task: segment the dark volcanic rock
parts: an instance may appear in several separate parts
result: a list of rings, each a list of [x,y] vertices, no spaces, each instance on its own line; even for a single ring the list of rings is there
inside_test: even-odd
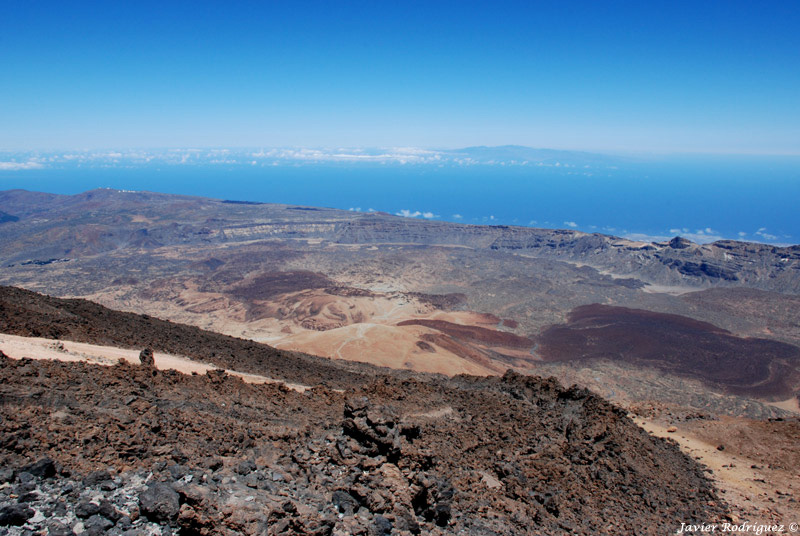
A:
[[[34,516],[35,512],[24,504],[10,504],[0,508],[0,526],[20,526],[26,523],[28,519]]]
[[[160,483],[154,483],[138,496],[142,514],[155,522],[168,523],[176,519],[180,510],[179,494],[166,484]]]
[[[363,453],[367,455],[382,455],[391,460],[396,459],[400,452],[400,436],[397,419],[389,407],[373,408],[366,397],[357,399],[349,400],[345,403],[343,429],[345,434],[353,438],[361,445]]]
[[[97,470],[90,473],[82,480],[83,484],[87,486],[94,486],[98,485],[103,482],[110,481],[112,478],[111,474],[105,470]]]
[[[241,475],[248,475],[257,468],[256,464],[250,460],[245,460],[236,465],[235,471]]]
[[[372,529],[370,533],[375,536],[382,536],[391,534],[393,526],[391,522],[388,519],[381,515],[377,515],[374,519]]]
[[[8,467],[0,467],[0,484],[13,481],[16,475],[15,469]],[[8,359],[0,351],[0,359],[4,358]]]
[[[358,509],[359,505],[358,501],[345,491],[338,490],[333,492],[332,497],[332,503],[340,513],[347,515],[351,515]]]
[[[153,350],[150,348],[145,348],[140,352],[139,357],[140,364],[143,366],[152,368],[155,367],[155,363]]]
[[[101,507],[97,504],[88,500],[82,500],[76,505],[74,510],[75,514],[78,518],[88,518],[99,513]]]
[[[84,523],[85,529],[91,532],[97,532],[101,534],[114,525],[110,520],[98,514],[95,514],[88,518]]]
[[[44,458],[22,469],[23,470],[37,477],[46,478],[54,476],[56,473],[56,469],[53,460],[48,458]]]

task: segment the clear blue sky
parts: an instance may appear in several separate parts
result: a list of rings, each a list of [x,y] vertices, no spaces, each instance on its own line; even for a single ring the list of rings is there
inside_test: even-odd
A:
[[[258,146],[412,146],[449,147],[509,144],[602,151],[672,151],[800,154],[800,1],[463,2],[303,1],[259,2],[45,2],[29,0],[4,3],[0,17],[0,150],[46,150],[121,147]]]

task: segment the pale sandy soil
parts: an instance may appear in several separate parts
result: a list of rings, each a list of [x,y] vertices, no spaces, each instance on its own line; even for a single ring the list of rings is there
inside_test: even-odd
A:
[[[419,326],[396,326],[399,322],[411,319],[436,319],[458,324],[495,328],[498,319],[483,314],[466,311],[442,311],[400,294],[369,296],[335,296],[320,290],[311,290],[285,294],[261,305],[260,318],[250,319],[244,306],[223,295],[198,291],[197,281],[185,281],[169,290],[178,294],[164,301],[126,300],[107,292],[88,297],[94,301],[118,309],[145,313],[161,318],[167,318],[217,332],[268,344],[277,348],[303,352],[330,358],[364,362],[393,368],[452,375],[463,373],[481,375],[502,373],[508,366],[500,364],[496,367],[474,362],[435,345],[434,352],[424,351],[417,344],[422,334],[439,332]],[[532,356],[516,351],[497,348],[501,352],[523,358]]]
[[[791,398],[783,401],[769,403],[770,405],[789,411],[800,413],[800,401],[796,396]]]
[[[260,342],[266,342],[278,348],[299,351],[330,358],[368,362],[376,365],[394,368],[451,375],[464,374],[484,375],[501,373],[505,370],[504,366],[491,368],[479,363],[471,361],[433,344],[434,352],[425,351],[416,345],[422,335],[440,333],[433,329],[420,326],[396,326],[400,321],[412,319],[436,319],[463,325],[493,327],[497,324],[497,319],[483,314],[465,311],[453,312],[436,311],[430,312],[422,311],[412,304],[404,304],[388,307],[384,304],[382,312],[369,311],[369,321],[352,324],[324,331],[306,330],[293,326],[291,334],[275,333],[254,335],[254,331],[248,331],[246,335]],[[507,354],[530,358],[529,353],[497,348]]]
[[[377,246],[369,244],[359,244],[337,243],[333,242],[328,244],[328,247],[335,248],[361,249],[374,250],[380,249]],[[404,247],[409,246],[418,248],[419,244],[414,242],[381,242],[380,245],[381,248],[385,247],[398,246]],[[472,250],[477,249],[473,246],[458,244],[436,244],[431,247],[442,248],[447,248],[468,249]]]
[[[757,454],[773,449],[790,449],[787,455],[796,456],[800,451],[800,444],[788,445],[775,445],[770,437],[761,437],[751,426],[752,421],[740,418],[726,417],[714,422],[697,424],[671,423],[637,417],[633,421],[653,435],[674,440],[686,454],[697,460],[711,470],[710,475],[720,492],[720,496],[731,506],[735,516],[734,521],[766,524],[779,523],[800,523],[800,503],[796,502],[800,496],[800,478],[794,465],[788,469],[765,463],[765,456]],[[747,442],[747,448],[738,448],[738,442]],[[719,520],[707,520],[713,524]],[[669,433],[673,426],[678,429]]]
[[[0,351],[12,358],[50,359],[64,361],[82,361],[103,365],[112,365],[122,360],[135,364],[139,364],[139,350],[130,350],[70,341],[0,334]],[[218,367],[192,360],[186,357],[155,352],[154,356],[156,368],[163,370],[171,369],[186,374],[203,374]],[[268,377],[230,370],[226,370],[228,374],[239,376],[247,383],[285,383]],[[288,388],[303,392],[308,386],[286,383]]]
[[[697,291],[702,289],[700,288],[684,286],[675,286],[648,284],[641,290],[648,293],[658,293],[674,295],[675,296]]]
[[[380,366],[424,372],[443,373],[450,375],[463,373],[479,375],[491,374],[496,372],[435,346],[435,352],[429,352],[419,348],[416,344],[422,333],[432,333],[436,331],[419,326],[405,326],[401,327],[370,323],[360,323],[326,331],[314,331],[306,330],[270,343],[277,348],[300,351],[331,358],[367,362]]]

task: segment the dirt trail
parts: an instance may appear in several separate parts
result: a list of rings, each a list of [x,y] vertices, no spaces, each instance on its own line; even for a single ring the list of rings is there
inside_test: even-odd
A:
[[[686,454],[707,467],[709,474],[725,500],[737,510],[736,514],[741,520],[757,523],[780,522],[788,524],[800,521],[800,506],[796,499],[800,486],[800,480],[795,473],[796,467],[791,464],[788,470],[776,465],[764,463],[764,456],[754,456],[734,443],[719,440],[716,436],[719,428],[727,429],[730,437],[734,436],[749,440],[749,434],[742,419],[727,419],[723,422],[715,422],[710,426],[688,425],[683,422],[671,427],[668,423],[637,417],[634,422],[654,436],[674,440]],[[769,449],[774,446],[766,443],[759,448]]]
[[[122,360],[135,364],[139,364],[139,351],[64,340],[57,340],[34,337],[27,337],[5,334],[0,334],[0,350],[9,357],[18,359],[22,358],[45,359],[73,362],[80,361],[103,365],[112,365]],[[219,369],[217,366],[192,360],[186,357],[158,352],[154,352],[155,367],[161,370],[173,369],[184,374],[204,374],[210,370]],[[284,382],[265,376],[226,369],[227,373],[241,378],[248,383],[281,383],[298,392],[304,392],[308,387],[300,384]]]
[[[339,359],[344,359],[341,353],[342,349],[347,345],[355,340],[363,340],[366,332],[371,326],[367,324],[356,324],[356,334],[348,337],[343,341],[341,343],[334,353],[335,357]]]

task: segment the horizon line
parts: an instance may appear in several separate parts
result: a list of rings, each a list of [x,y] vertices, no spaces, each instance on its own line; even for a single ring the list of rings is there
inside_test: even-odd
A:
[[[190,151],[234,151],[277,150],[313,150],[334,151],[353,150],[357,151],[374,150],[396,150],[409,149],[436,152],[452,152],[470,149],[501,149],[508,148],[569,153],[581,153],[589,155],[618,156],[636,156],[640,157],[653,156],[665,157],[696,156],[707,156],[718,157],[722,156],[789,157],[800,157],[800,149],[793,151],[712,150],[690,149],[612,149],[568,148],[553,146],[537,146],[514,143],[504,144],[475,144],[452,146],[400,144],[386,145],[333,145],[329,144],[307,145],[288,144],[284,145],[265,144],[243,145],[173,145],[169,146],[149,145],[74,147],[29,148],[17,149],[0,147],[0,155],[46,154],[50,155],[57,154],[84,153],[119,151],[156,151],[167,152]]]

